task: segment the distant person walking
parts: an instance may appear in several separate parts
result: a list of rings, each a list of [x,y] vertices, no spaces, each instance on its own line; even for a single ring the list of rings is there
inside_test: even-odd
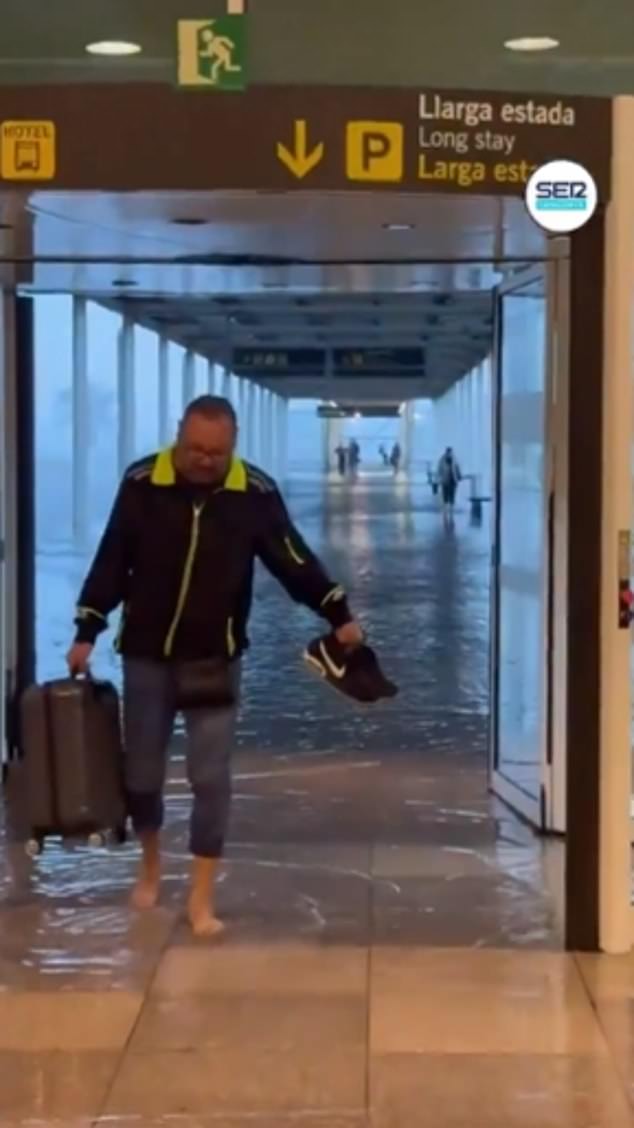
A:
[[[462,477],[461,470],[452,448],[448,446],[438,464],[437,473],[437,479],[440,487],[445,518],[451,520],[453,519],[457,489]]]
[[[352,439],[349,444],[348,451],[348,460],[350,469],[352,473],[356,473],[358,469],[361,460],[360,447],[356,439]]]
[[[399,444],[395,442],[390,457],[390,463],[396,476],[399,472],[402,459],[402,452]]]
[[[348,452],[346,448],[341,444],[335,449],[338,471],[341,477],[344,477],[346,473]]]

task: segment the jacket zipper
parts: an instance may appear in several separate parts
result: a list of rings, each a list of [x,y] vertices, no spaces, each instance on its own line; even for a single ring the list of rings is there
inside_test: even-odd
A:
[[[200,532],[200,519],[205,503],[194,505],[189,545],[184,567],[182,579],[173,619],[164,643],[164,657],[170,657],[172,650],[175,636],[183,613],[191,582],[193,567],[197,550]]]
[[[237,647],[236,646],[234,630],[234,620],[232,616],[228,621],[227,624],[226,640],[227,650],[229,658],[233,658],[235,655]]]

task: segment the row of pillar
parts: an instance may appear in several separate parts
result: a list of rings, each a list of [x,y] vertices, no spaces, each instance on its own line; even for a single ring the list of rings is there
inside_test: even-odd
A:
[[[288,400],[250,380],[235,377],[228,367],[220,367],[210,360],[207,367],[206,392],[222,396],[231,402],[238,416],[240,432],[238,448],[240,455],[276,478],[285,476],[287,458]],[[73,358],[72,407],[73,429],[73,528],[75,543],[84,546],[89,539],[90,485],[88,467],[89,437],[89,345],[87,327],[87,300],[76,297],[73,302]],[[136,450],[136,401],[134,320],[124,316],[119,330],[117,346],[117,462],[120,475],[133,460],[145,453]],[[170,363],[170,342],[161,336],[158,347],[158,393],[157,446],[168,446],[174,438],[170,407],[170,391],[174,378]],[[183,356],[181,378],[182,410],[202,391],[197,385],[197,355],[188,349]]]

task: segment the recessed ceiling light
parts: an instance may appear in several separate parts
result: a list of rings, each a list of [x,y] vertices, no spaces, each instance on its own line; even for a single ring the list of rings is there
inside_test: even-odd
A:
[[[385,230],[393,232],[414,230],[416,224],[401,222],[392,222],[383,224]]]
[[[524,37],[512,38],[504,42],[504,46],[509,50],[519,52],[536,52],[552,50],[559,47],[560,43],[557,39],[546,36],[528,36]]]
[[[86,51],[91,54],[102,56],[116,57],[136,55],[142,51],[142,47],[138,44],[127,41],[105,40],[91,43],[85,46]]]

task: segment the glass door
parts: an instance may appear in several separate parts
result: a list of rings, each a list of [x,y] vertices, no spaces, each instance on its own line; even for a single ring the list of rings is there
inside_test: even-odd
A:
[[[550,686],[552,595],[549,563],[552,551],[553,501],[549,454],[550,376],[550,343],[547,265],[522,269],[498,289],[495,368],[495,500],[492,563],[492,698],[491,789],[540,829],[546,829],[549,802],[550,752]]]
[[[6,609],[7,605],[6,572],[7,513],[6,498],[6,452],[9,430],[6,417],[6,365],[8,361],[6,296],[0,288],[0,679],[0,767],[3,780],[6,772],[9,756],[7,737],[7,706],[8,686],[6,636]]]

